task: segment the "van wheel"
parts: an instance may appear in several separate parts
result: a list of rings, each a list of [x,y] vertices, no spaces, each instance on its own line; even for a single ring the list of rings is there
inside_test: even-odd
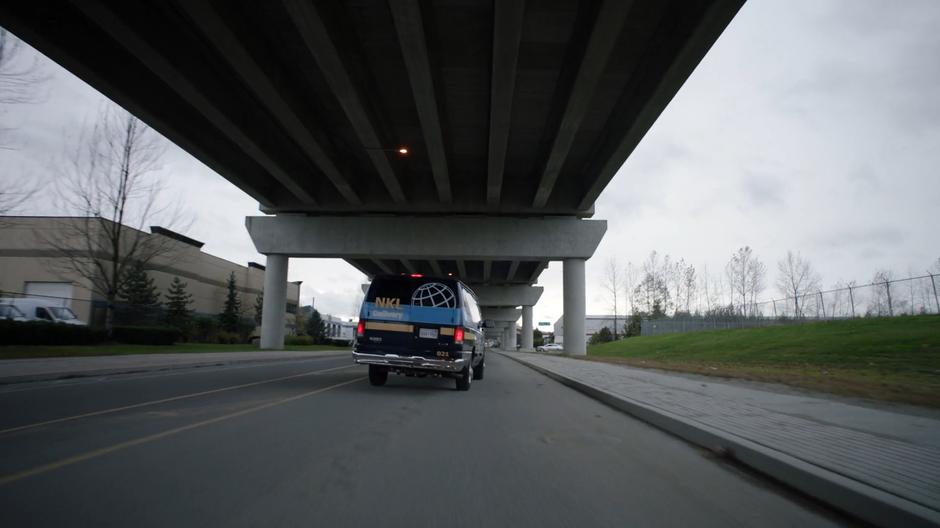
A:
[[[480,362],[474,370],[473,368],[473,373],[472,380],[482,380],[484,377],[485,359],[485,355],[481,358]]]
[[[387,368],[375,365],[369,365],[369,380],[371,385],[376,386],[383,386],[387,382],[388,376],[388,370]]]
[[[471,380],[474,376],[474,370],[471,365],[468,364],[466,368],[461,372],[459,376],[456,380],[456,387],[458,391],[466,391],[470,389],[471,384]]]

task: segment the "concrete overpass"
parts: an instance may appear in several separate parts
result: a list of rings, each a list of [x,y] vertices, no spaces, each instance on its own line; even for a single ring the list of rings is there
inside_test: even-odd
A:
[[[284,342],[273,312],[282,304],[289,257],[340,257],[367,274],[409,272],[456,275],[475,287],[532,285],[550,260],[563,260],[566,350],[584,354],[584,339],[572,339],[584,325],[584,261],[592,255],[607,225],[590,219],[596,199],[737,11],[744,0],[470,1],[441,0],[229,2],[202,0],[144,2],[38,0],[0,3],[0,23],[136,115],[259,201],[267,217],[250,218],[247,225],[259,252],[268,255],[263,346],[278,347]]]

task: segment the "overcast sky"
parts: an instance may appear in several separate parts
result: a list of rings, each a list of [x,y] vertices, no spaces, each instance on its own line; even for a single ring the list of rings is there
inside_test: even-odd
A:
[[[891,268],[899,275],[923,272],[940,254],[940,1],[809,0],[795,1],[749,0],[598,200],[595,218],[608,220],[608,232],[587,269],[589,314],[609,311],[600,283],[606,261],[615,256],[622,263],[639,263],[654,249],[718,273],[736,248],[749,244],[774,276],[777,261],[791,248],[812,259],[828,287],[839,280],[868,281],[876,269]],[[104,96],[42,56],[45,70],[50,75],[40,103],[2,108],[0,124],[9,131],[4,142],[14,148],[0,150],[0,185],[19,178],[55,179],[55,160],[104,103]],[[178,196],[195,220],[185,234],[205,242],[204,251],[243,264],[251,260],[262,262],[244,228],[244,216],[259,214],[256,202],[183,151],[171,145],[161,171],[171,196]],[[362,274],[341,260],[293,259],[289,280],[303,280],[302,302],[307,305],[313,296],[321,312],[352,316]],[[539,321],[554,321],[562,314],[561,263],[553,263],[539,280],[546,290],[534,313]],[[45,192],[20,207],[19,214],[56,214]],[[780,295],[769,287],[762,297]]]

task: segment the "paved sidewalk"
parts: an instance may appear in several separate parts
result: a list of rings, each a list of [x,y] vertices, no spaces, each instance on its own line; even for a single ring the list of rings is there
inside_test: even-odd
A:
[[[510,353],[505,354],[590,395],[704,447],[724,453],[836,507],[881,526],[940,525],[940,420],[931,409],[919,413],[899,412],[798,393],[766,390],[758,385],[694,376],[674,375],[604,363],[538,354]]]
[[[129,373],[224,365],[236,363],[295,360],[348,354],[347,350],[339,350],[335,351],[265,351],[152,354],[75,357],[0,360],[0,384]]]

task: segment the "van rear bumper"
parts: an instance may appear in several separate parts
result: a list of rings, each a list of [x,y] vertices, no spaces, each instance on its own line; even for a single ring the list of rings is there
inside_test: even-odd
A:
[[[356,364],[380,365],[395,368],[417,369],[455,373],[463,370],[471,362],[471,352],[463,351],[460,358],[451,360],[428,358],[420,356],[404,356],[396,354],[372,354],[353,352],[353,358]]]

